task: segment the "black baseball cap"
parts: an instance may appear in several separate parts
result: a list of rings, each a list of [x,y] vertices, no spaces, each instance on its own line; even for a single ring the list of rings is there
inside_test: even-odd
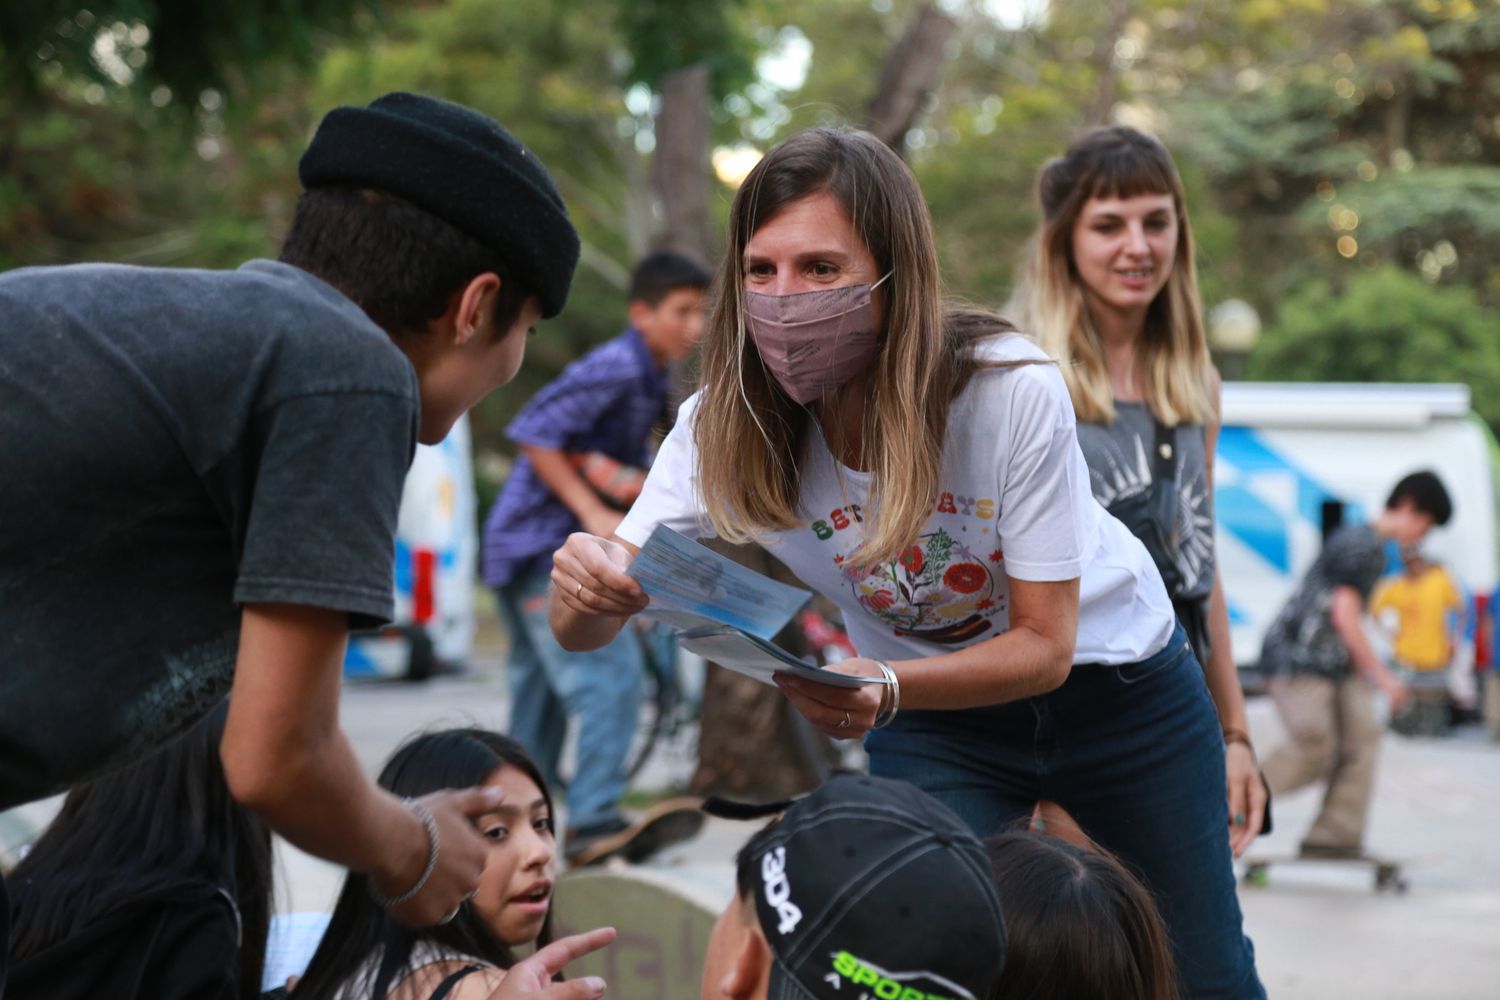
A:
[[[963,822],[938,801],[908,783],[861,775],[840,775],[786,807],[781,819],[751,841],[740,857],[740,886],[750,886],[759,923],[773,954],[768,1000],[982,1000],[1002,971],[1006,946],[1004,923],[983,847]]]

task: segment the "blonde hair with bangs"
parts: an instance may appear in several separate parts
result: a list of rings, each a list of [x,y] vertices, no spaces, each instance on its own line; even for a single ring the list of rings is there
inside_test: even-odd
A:
[[[852,558],[865,566],[891,561],[917,538],[937,499],[949,405],[976,368],[969,349],[973,339],[1014,329],[996,314],[944,308],[930,216],[914,177],[895,153],[868,133],[819,128],[798,133],[765,155],[739,188],[730,210],[729,243],[715,279],[712,308],[704,340],[700,398],[694,422],[699,502],[717,535],[732,542],[758,542],[763,533],[799,526],[799,475],[807,457],[812,411],[790,399],[768,372],[746,330],[742,305],[745,249],[754,233],[788,204],[824,192],[839,200],[885,281],[882,346],[873,366],[860,434],[861,454],[871,480],[861,545]],[[829,427],[829,447],[837,457],[852,438],[847,427]],[[828,401],[829,413],[841,413],[836,395]]]
[[[1211,367],[1198,290],[1192,238],[1181,180],[1167,150],[1154,137],[1125,126],[1107,126],[1090,130],[1071,145],[1064,156],[1049,161],[1038,175],[1037,194],[1044,216],[1031,241],[1028,262],[1012,302],[1012,313],[1021,318],[1021,324],[1059,364],[1080,422],[1111,423],[1116,413],[1101,339],[1093,324],[1073,257],[1073,231],[1084,206],[1093,198],[1170,194],[1179,224],[1174,266],[1165,286],[1148,308],[1143,336],[1137,347],[1144,400],[1155,417],[1168,426],[1209,423],[1216,417],[1210,378]]]

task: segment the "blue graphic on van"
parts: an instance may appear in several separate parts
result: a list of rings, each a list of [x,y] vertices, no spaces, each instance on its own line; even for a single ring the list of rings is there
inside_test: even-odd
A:
[[[1220,525],[1282,574],[1291,572],[1290,547],[1286,527],[1287,516],[1297,516],[1317,530],[1321,530],[1324,502],[1342,499],[1336,492],[1267,444],[1256,431],[1244,426],[1224,426],[1220,433],[1218,452],[1223,461],[1241,474],[1274,472],[1290,475],[1295,485],[1295,511],[1282,511],[1242,485],[1222,482],[1215,489],[1215,509]],[[1345,500],[1344,520],[1353,524],[1366,520],[1362,504]]]

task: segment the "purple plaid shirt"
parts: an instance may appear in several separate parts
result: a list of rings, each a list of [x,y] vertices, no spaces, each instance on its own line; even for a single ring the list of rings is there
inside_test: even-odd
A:
[[[631,329],[582,356],[530,400],[507,428],[507,436],[518,444],[567,451],[598,451],[631,466],[644,467],[650,462],[649,440],[652,427],[663,413],[669,384],[667,370],[657,366],[638,331]],[[487,584],[496,588],[532,571],[550,571],[551,556],[569,534],[580,529],[580,522],[538,477],[525,455],[518,459],[485,523],[483,573]]]

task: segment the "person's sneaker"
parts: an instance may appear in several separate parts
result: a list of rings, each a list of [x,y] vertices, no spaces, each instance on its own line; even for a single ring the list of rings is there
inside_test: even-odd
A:
[[[568,830],[565,835],[563,853],[570,866],[577,867],[601,864],[616,856],[633,863],[642,861],[666,847],[690,839],[698,833],[704,822],[701,799],[686,797],[663,801],[652,807],[631,823],[620,817]]]
[[[563,839],[563,856],[570,865],[576,865],[580,856],[590,853],[599,845],[608,843],[617,839],[632,826],[623,816],[617,814],[601,821],[567,829]]]
[[[1358,846],[1325,845],[1304,843],[1300,846],[1299,857],[1312,860],[1360,860],[1365,857],[1363,849]]]

